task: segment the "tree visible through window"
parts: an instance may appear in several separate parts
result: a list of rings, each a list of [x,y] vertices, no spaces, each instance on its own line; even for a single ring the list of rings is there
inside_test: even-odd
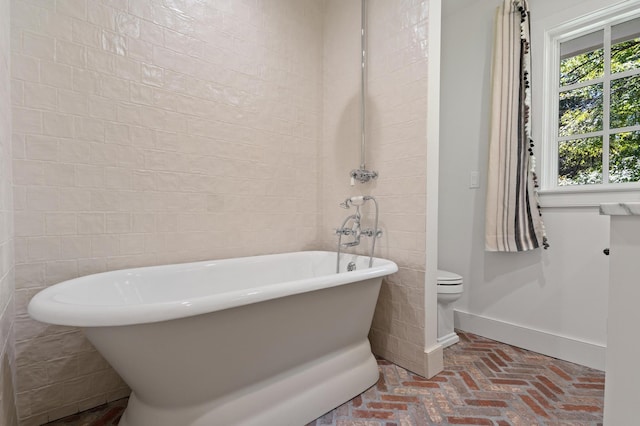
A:
[[[558,146],[558,186],[611,183],[640,182],[640,17],[613,25],[603,25],[600,30],[560,43],[559,108],[557,140]]]

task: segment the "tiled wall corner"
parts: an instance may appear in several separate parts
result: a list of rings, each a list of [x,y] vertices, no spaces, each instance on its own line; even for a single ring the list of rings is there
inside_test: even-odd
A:
[[[14,337],[14,309],[15,303],[13,241],[13,219],[11,161],[12,130],[11,113],[11,97],[10,66],[11,62],[10,45],[10,0],[0,0],[0,425],[12,426],[17,425],[17,415],[15,397],[16,367]]]
[[[378,171],[381,177],[372,183],[349,185],[349,172],[360,165],[360,35],[360,1],[329,0],[325,3],[324,140],[322,147],[322,186],[321,193],[323,216],[321,233],[325,249],[335,249],[336,240],[332,232],[344,218],[345,212],[337,204],[350,195],[372,194],[379,200],[383,235],[377,244],[376,255],[394,260],[401,269],[383,283],[370,336],[374,352],[417,373],[424,374],[424,281],[425,261],[427,68],[427,36],[428,2],[417,0],[398,2],[368,0],[368,23],[367,54],[368,60],[366,114],[366,161],[368,169]],[[368,240],[366,246],[357,250],[368,254]]]
[[[11,11],[12,36],[13,176],[15,204],[17,403],[21,425],[38,424],[127,394],[128,389],[76,329],[43,325],[27,318],[26,304],[37,291],[56,282],[82,275],[121,268],[316,248],[318,221],[318,149],[322,128],[322,2],[311,0],[194,2],[73,0],[15,1]]]

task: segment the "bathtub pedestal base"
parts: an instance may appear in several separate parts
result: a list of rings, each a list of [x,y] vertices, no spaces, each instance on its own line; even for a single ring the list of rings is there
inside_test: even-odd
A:
[[[327,355],[271,378],[237,391],[232,394],[201,405],[185,407],[154,407],[144,403],[135,393],[131,396],[128,406],[118,426],[196,426],[225,425],[262,426],[266,425],[297,426],[308,423],[361,393],[376,383],[379,377],[377,363],[371,352],[369,341],[364,341]]]

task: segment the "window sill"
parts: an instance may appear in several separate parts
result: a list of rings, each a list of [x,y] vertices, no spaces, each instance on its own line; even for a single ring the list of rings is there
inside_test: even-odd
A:
[[[636,202],[640,202],[640,185],[633,185],[632,187],[622,188],[618,187],[605,189],[601,188],[583,188],[569,187],[539,190],[538,195],[540,206],[544,208],[581,207],[598,207],[604,203]]]

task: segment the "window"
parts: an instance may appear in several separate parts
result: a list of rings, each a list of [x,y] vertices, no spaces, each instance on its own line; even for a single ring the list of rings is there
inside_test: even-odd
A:
[[[545,84],[545,101],[546,113],[542,173],[542,191],[586,192],[601,191],[640,191],[640,12],[637,7],[626,10],[611,11],[586,18],[555,29],[547,34],[547,65]]]

